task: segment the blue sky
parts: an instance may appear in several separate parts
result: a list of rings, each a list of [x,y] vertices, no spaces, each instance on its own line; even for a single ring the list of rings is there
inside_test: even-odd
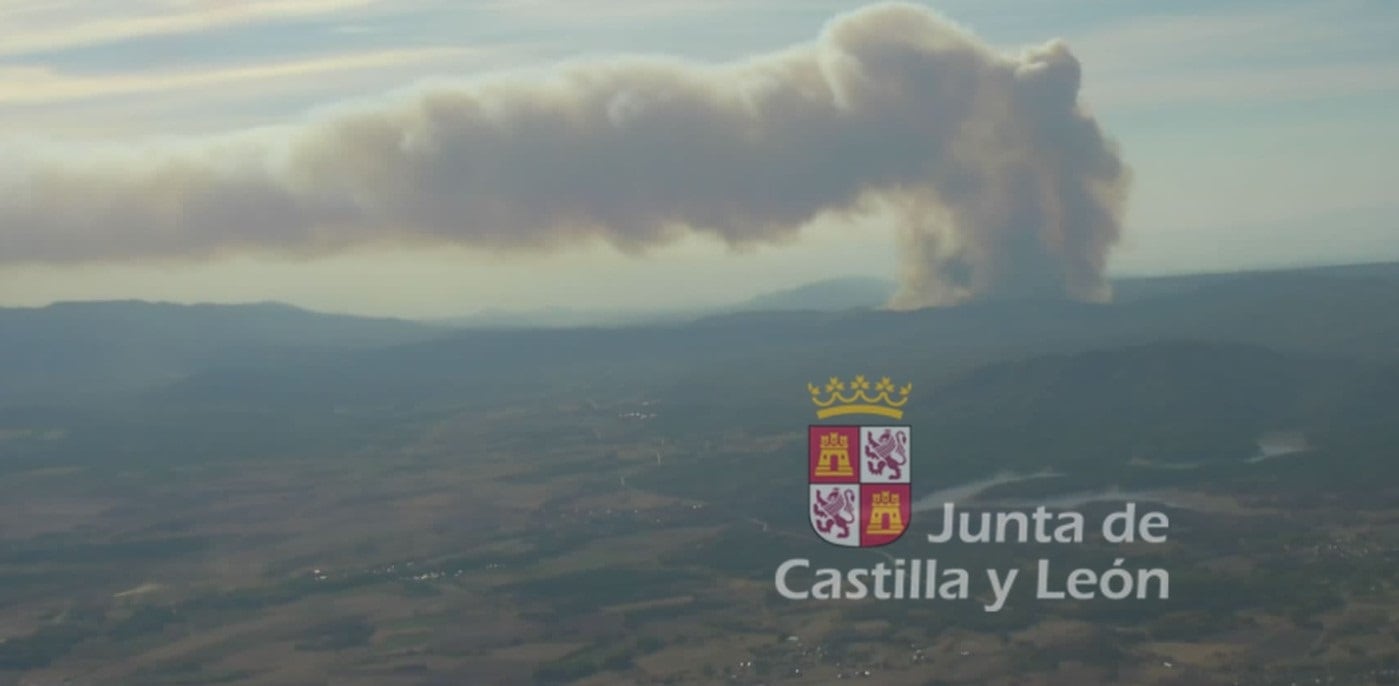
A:
[[[1124,233],[1108,269],[1115,274],[1166,273],[1399,258],[1399,204],[1393,189],[1399,146],[1399,2],[1162,2],[1089,0],[951,0],[927,4],[1005,52],[1063,37],[1084,66],[1083,102],[1120,146],[1134,176]],[[724,0],[578,1],[154,0],[49,2],[0,0],[0,146],[43,144],[85,151],[173,138],[189,140],[293,123],[323,108],[376,99],[430,80],[546,68],[560,60],[630,54],[665,55],[720,62],[812,41],[831,16],[866,3],[824,1],[731,2]],[[40,304],[57,299],[128,297],[190,301],[284,300],[320,309],[440,317],[487,307],[648,307],[719,302],[827,276],[887,274],[896,248],[891,238],[863,231],[858,240],[823,222],[792,244],[740,251],[689,239],[639,258],[602,246],[507,260],[461,248],[377,248],[312,260],[236,255],[195,263],[0,266],[0,304]]]

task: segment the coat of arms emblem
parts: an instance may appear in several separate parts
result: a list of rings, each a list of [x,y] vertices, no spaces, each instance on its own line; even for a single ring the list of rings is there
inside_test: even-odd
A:
[[[814,424],[808,427],[808,457],[809,521],[819,537],[831,544],[847,547],[876,547],[894,542],[906,531],[911,519],[911,426],[880,423],[855,425]],[[887,376],[872,386],[864,376],[857,376],[848,384],[833,376],[823,388],[807,384],[820,419],[846,415],[873,415],[898,420],[911,390],[911,383],[897,389]]]

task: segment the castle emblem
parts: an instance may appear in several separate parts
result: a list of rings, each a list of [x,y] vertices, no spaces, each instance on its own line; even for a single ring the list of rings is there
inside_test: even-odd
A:
[[[911,486],[910,475],[911,427],[904,425],[834,425],[816,424],[808,427],[808,463],[809,517],[813,530],[825,541],[843,547],[876,547],[894,542],[907,530],[911,516]],[[886,376],[873,385],[861,375],[847,383],[833,376],[823,388],[807,384],[819,418],[862,414],[901,419],[912,385],[897,387]]]

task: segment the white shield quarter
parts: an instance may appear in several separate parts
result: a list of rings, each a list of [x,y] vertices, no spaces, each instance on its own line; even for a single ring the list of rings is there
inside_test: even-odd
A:
[[[859,443],[859,458],[861,462],[861,482],[866,483],[910,483],[911,443],[911,431],[909,426],[861,426],[860,430]]]
[[[860,488],[859,484],[839,483],[811,484],[809,488],[810,495],[808,513],[812,528],[824,540],[837,546],[856,547],[860,546]]]

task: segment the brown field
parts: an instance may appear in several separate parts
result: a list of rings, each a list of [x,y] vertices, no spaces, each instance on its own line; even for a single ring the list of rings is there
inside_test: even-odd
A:
[[[1100,604],[1031,605],[1004,625],[982,616],[978,606],[786,602],[772,591],[771,572],[783,558],[779,545],[820,547],[802,526],[756,518],[745,505],[645,487],[648,471],[682,468],[704,450],[639,434],[633,425],[581,409],[554,423],[578,429],[527,451],[512,436],[539,415],[516,407],[491,417],[461,416],[441,420],[416,440],[391,451],[324,457],[284,456],[178,469],[157,479],[135,472],[95,479],[85,470],[38,469],[0,481],[0,542],[22,546],[53,539],[78,546],[127,541],[147,552],[18,557],[0,565],[0,573],[26,580],[25,592],[8,594],[0,620],[0,648],[45,636],[56,627],[78,627],[52,656],[22,669],[0,670],[0,684],[226,684],[835,683],[858,678],[881,684],[1266,684],[1296,674],[1354,684],[1379,683],[1399,650],[1394,611],[1399,597],[1392,566],[1378,570],[1371,586],[1335,591],[1314,603],[1290,596],[1260,599],[1243,611],[1209,609],[1230,601],[1184,595],[1177,604],[1114,617]],[[1214,519],[1208,543],[1184,525],[1167,548],[1173,571],[1245,586],[1269,569],[1301,570],[1333,587],[1334,577],[1378,568],[1399,537],[1399,508],[1291,508],[1217,489],[1173,493]],[[792,451],[800,434],[721,436],[721,449],[767,455]],[[735,571],[705,557],[708,546],[737,537],[759,547],[732,561],[758,571]],[[1256,547],[1241,553],[1219,543],[1233,529]],[[636,580],[611,582],[621,572]]]

